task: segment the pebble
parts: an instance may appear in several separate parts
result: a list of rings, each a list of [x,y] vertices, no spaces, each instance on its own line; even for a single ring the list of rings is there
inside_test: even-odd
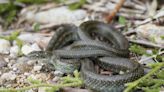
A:
[[[142,55],[140,60],[139,63],[143,64],[147,64],[145,65],[150,64],[156,63],[155,62],[152,58],[148,59],[146,58],[150,58],[148,56],[144,55]]]
[[[54,82],[55,82],[59,81],[60,77],[56,76],[51,80]]]
[[[24,33],[26,34],[22,34],[17,37],[25,43],[34,43],[34,42],[45,38],[42,37],[45,37],[37,34],[28,33]]]
[[[7,62],[5,60],[1,55],[0,57],[0,68],[5,67],[3,66],[7,66]]]
[[[0,53],[5,54],[9,54],[10,46],[10,42],[8,40],[0,39]]]
[[[25,76],[29,76],[31,74],[27,72],[24,73]]]
[[[33,67],[33,70],[35,71],[39,71],[43,68],[42,67],[41,65],[37,65]]]
[[[146,53],[149,54],[153,54],[153,51],[151,50],[146,50]]]
[[[16,71],[19,70],[15,67],[14,66],[13,71]]]
[[[163,26],[157,26],[154,24],[146,24],[141,26],[140,26],[137,28],[136,29],[137,34],[139,38],[144,39],[142,38],[148,39],[148,40],[156,43],[162,46],[164,46],[164,39],[163,41],[162,36],[164,36],[164,30],[163,32],[164,28]]]
[[[17,76],[16,74],[11,71],[11,72],[6,73],[2,74],[2,76],[0,78],[2,80],[15,80]]]
[[[30,52],[35,51],[41,51],[41,50],[37,44],[35,43],[31,45],[26,44],[24,45],[23,45],[21,50],[24,55],[28,55]]]
[[[35,75],[37,79],[41,79],[39,80],[44,81],[47,79],[47,75],[49,74],[44,73],[40,73]]]
[[[60,71],[54,71],[54,75],[57,76],[62,77],[60,76],[64,76],[62,75],[65,74]]]
[[[64,6],[62,7],[58,7],[52,8],[46,11],[42,11],[35,13],[34,13],[31,11],[27,11],[23,14],[22,12],[23,17],[24,15],[26,19],[30,21],[41,23],[45,24],[47,23],[51,23],[55,24],[53,23],[57,24],[68,23],[81,24],[78,22],[82,22],[87,15],[87,12],[85,10],[79,9],[73,11],[69,9],[67,8],[69,7]]]
[[[47,46],[51,38],[52,37],[44,37],[44,39],[37,40],[36,42],[39,46],[40,47],[45,50],[45,49]]]
[[[22,62],[20,62],[15,64],[14,63],[13,68],[17,68],[20,73],[28,72],[32,70],[32,66],[27,64],[28,63]]]
[[[29,65],[33,65],[37,63],[37,60],[28,60],[27,63]]]
[[[19,48],[16,44],[14,47],[13,45],[10,49],[10,56],[14,58],[16,58],[18,56]]]
[[[29,77],[35,80],[45,81],[47,78],[47,74],[45,73],[40,73],[36,74],[31,74]]]
[[[36,44],[38,43],[35,43],[31,45],[32,49],[36,51],[41,51],[40,47]]]

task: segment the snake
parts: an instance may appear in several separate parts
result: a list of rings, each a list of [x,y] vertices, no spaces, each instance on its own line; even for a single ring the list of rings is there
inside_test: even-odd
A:
[[[83,79],[85,86],[97,92],[121,92],[126,88],[125,83],[131,82],[135,80],[136,80],[144,75],[144,71],[142,65],[141,65],[137,62],[129,59],[129,43],[127,39],[123,36],[121,32],[118,31],[109,24],[102,22],[94,20],[84,22],[78,27],[73,24],[62,24],[58,26],[59,27],[55,29],[56,31],[50,40],[47,47],[45,51],[35,51],[28,54],[27,57],[40,59],[47,58],[47,62],[49,62],[53,65],[56,70],[59,70],[65,73],[71,73],[75,70],[77,69],[79,70],[81,74],[81,78]],[[116,73],[118,73],[114,75],[103,75],[99,73],[98,72],[95,68],[96,65],[105,70],[109,70]]]

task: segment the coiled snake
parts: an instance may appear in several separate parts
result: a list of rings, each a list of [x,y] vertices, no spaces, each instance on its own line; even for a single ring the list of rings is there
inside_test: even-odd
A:
[[[128,52],[129,44],[126,38],[119,32],[113,28],[108,24],[102,23],[104,22],[94,21],[88,21],[83,23],[78,27],[72,24],[63,24],[58,26],[55,33],[51,39],[47,47],[45,52],[43,51],[37,52],[33,52],[28,55],[28,57],[47,58],[50,60],[46,62],[51,62],[54,66],[56,70],[59,70],[65,73],[71,73],[76,69],[80,69],[82,79],[83,79],[86,86],[96,91],[103,92],[122,92],[125,87],[124,85],[125,83],[133,81],[141,77],[144,73],[144,71],[140,64],[136,62],[129,59],[128,60],[129,54],[129,50]],[[102,75],[98,73],[97,72],[95,68],[95,64],[106,70],[112,70],[112,72],[116,72],[118,73],[121,71],[125,72],[123,74],[111,75],[112,76],[106,75]]]

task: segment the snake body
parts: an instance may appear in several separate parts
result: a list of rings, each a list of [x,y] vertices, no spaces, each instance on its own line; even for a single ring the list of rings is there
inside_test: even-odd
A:
[[[42,58],[47,58],[42,55],[50,55],[49,57],[49,61],[53,64],[56,70],[59,70],[64,72],[65,73],[70,73],[74,71],[75,69],[79,69],[80,67],[81,75],[82,79],[83,79],[86,86],[96,91],[103,92],[121,92],[125,88],[124,84],[135,80],[141,77],[144,73],[143,69],[139,63],[128,59],[129,55],[129,50],[128,52],[129,44],[126,38],[119,32],[113,28],[108,24],[102,23],[104,22],[94,21],[88,21],[81,24],[79,28],[71,24],[62,24],[51,39],[46,49],[46,53],[50,52],[52,54],[44,54],[44,52],[41,53]],[[124,74],[110,75],[112,76],[98,74],[95,68],[95,64],[106,70],[111,70],[118,73],[119,72],[123,70]],[[42,52],[34,52],[27,55],[30,57],[38,56],[38,59],[40,55],[35,55]],[[102,38],[96,41],[96,37]],[[92,34],[96,34],[93,38]]]

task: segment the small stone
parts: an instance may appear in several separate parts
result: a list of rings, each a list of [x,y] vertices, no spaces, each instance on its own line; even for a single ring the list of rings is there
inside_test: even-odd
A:
[[[14,66],[13,71],[16,71],[19,70],[15,67]]]
[[[41,50],[38,45],[34,43],[33,45],[27,45],[27,44],[23,46],[21,50],[24,55],[28,55],[30,52],[35,51],[40,51]]]
[[[153,54],[153,51],[151,50],[146,50],[147,54]]]
[[[142,39],[144,38],[150,40],[148,41],[153,41],[151,42],[156,43],[162,46],[164,46],[164,40],[161,38],[164,34],[164,30],[163,32],[164,28],[163,26],[158,26],[154,24],[149,24],[151,23],[143,25],[142,25],[137,28],[136,27],[137,36]]]
[[[29,45],[25,45],[21,47],[23,48],[21,49],[23,54],[26,55],[33,51],[31,47]]]
[[[60,77],[56,76],[51,80],[55,82],[59,81]]]
[[[0,76],[0,79],[5,80],[15,80],[17,75],[16,74],[12,72],[9,72],[7,73],[2,74],[1,78]]]
[[[6,62],[10,62],[9,58],[5,58],[4,56],[4,59]]]
[[[5,54],[9,54],[10,46],[10,42],[8,40],[0,39],[0,53]]]
[[[25,76],[29,76],[31,74],[27,72],[24,73]]]
[[[27,64],[32,65],[33,65],[38,61],[36,60],[29,60],[28,59]]]
[[[77,25],[78,23],[79,25],[81,21],[82,22],[87,15],[87,12],[85,10],[81,9],[79,9],[72,11],[69,9],[67,9],[69,8],[64,6],[62,7],[58,7],[52,8],[46,11],[42,11],[35,13],[32,14],[32,11],[27,11],[26,13],[22,14],[25,18],[29,21],[37,22],[46,24],[47,23],[59,24],[66,23],[73,23]],[[30,14],[30,18],[29,16]]]
[[[40,47],[36,44],[38,43],[35,43],[31,45],[32,49],[35,51],[41,51]]]
[[[5,60],[1,55],[0,57],[0,68],[5,67],[3,66],[7,66],[7,62]]]
[[[39,71],[43,68],[42,67],[41,65],[37,65],[33,67],[33,70],[35,71]]]
[[[13,57],[17,57],[18,56],[19,48],[16,44],[15,46],[11,47],[10,50],[10,56]]]
[[[37,40],[36,42],[39,46],[40,47],[45,50],[45,49],[47,46],[51,38],[52,37],[44,37],[44,39]]]
[[[43,38],[43,36],[35,34],[28,33],[22,34],[17,37],[25,43],[34,43],[34,42],[39,40]],[[15,44],[16,44],[16,43],[15,42]]]
[[[60,71],[54,71],[54,75],[56,76],[60,76],[58,77],[62,76],[64,75],[62,74],[65,74]]]
[[[13,68],[16,67],[21,73],[28,72],[32,70],[32,65],[29,65],[25,62],[19,62],[15,64],[14,63]]]
[[[155,63],[155,61],[151,58],[147,57],[149,56],[143,55],[141,56],[141,60],[138,62],[142,64],[146,64],[146,65],[151,63]],[[148,60],[148,58],[149,58],[149,59]]]

